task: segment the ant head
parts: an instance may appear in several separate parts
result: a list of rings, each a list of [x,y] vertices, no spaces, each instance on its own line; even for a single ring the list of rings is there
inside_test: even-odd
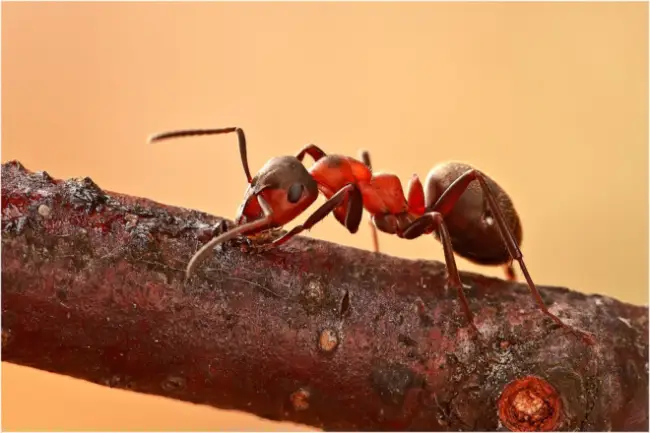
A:
[[[304,166],[297,158],[292,156],[276,157],[270,160],[263,166],[255,177],[251,176],[248,164],[246,139],[243,130],[237,127],[214,129],[192,129],[168,131],[150,137],[150,142],[155,142],[167,139],[189,136],[236,133],[238,137],[241,161],[249,186],[245,194],[243,202],[237,213],[236,220],[237,224],[249,222],[270,215],[271,227],[280,227],[294,219],[317,199],[319,191],[316,182]]]
[[[238,224],[252,221],[263,217],[265,213],[263,206],[268,207],[266,211],[271,213],[274,226],[280,227],[294,219],[316,200],[319,192],[317,183],[301,162],[295,156],[282,156],[270,159],[251,180],[243,201],[237,213],[236,220]]]

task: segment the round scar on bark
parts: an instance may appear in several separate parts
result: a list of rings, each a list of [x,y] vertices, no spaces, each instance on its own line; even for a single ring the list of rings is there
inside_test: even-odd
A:
[[[47,206],[48,205],[42,204],[38,207],[38,212],[41,216],[46,218],[49,217],[51,209]]]
[[[538,377],[532,376],[527,376],[511,382],[504,388],[498,401],[498,414],[501,421],[509,430],[522,432],[535,431],[552,431],[558,426],[562,409],[560,396],[550,383]]]
[[[330,352],[335,349],[338,344],[338,338],[334,330],[328,329],[324,329],[321,333],[319,339],[319,345],[320,349],[324,352]]]
[[[301,411],[305,410],[309,408],[309,400],[310,394],[308,390],[302,388],[291,394],[290,399],[293,406],[296,411]]]

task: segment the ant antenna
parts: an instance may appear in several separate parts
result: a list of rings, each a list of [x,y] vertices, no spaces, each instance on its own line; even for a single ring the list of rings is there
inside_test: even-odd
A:
[[[222,134],[236,132],[238,136],[239,147],[242,164],[248,183],[252,183],[252,178],[249,167],[247,157],[247,147],[244,132],[240,127],[230,127],[229,128],[211,129],[192,129],[168,131],[152,135],[147,142],[151,143],[161,141],[168,139],[192,136]]]

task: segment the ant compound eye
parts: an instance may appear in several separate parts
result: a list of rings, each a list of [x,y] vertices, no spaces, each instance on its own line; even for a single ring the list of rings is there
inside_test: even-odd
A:
[[[288,190],[287,198],[290,203],[295,203],[299,201],[302,195],[303,191],[303,185],[299,183],[295,183],[291,185],[291,186]]]

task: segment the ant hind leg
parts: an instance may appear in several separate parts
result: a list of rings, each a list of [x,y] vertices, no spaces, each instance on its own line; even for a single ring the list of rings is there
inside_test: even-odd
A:
[[[539,291],[532,279],[524,261],[522,253],[513,234],[507,225],[506,220],[494,195],[487,183],[486,177],[479,171],[475,169],[470,169],[457,178],[443,193],[438,200],[433,206],[431,210],[439,212],[443,215],[447,214],[451,211],[462,195],[473,181],[478,182],[490,207],[495,222],[512,259],[517,261],[531,293],[539,308],[544,314],[564,329],[573,333],[579,337],[587,344],[594,344],[595,340],[593,336],[578,330],[566,324],[558,317],[549,311],[543,300]]]

